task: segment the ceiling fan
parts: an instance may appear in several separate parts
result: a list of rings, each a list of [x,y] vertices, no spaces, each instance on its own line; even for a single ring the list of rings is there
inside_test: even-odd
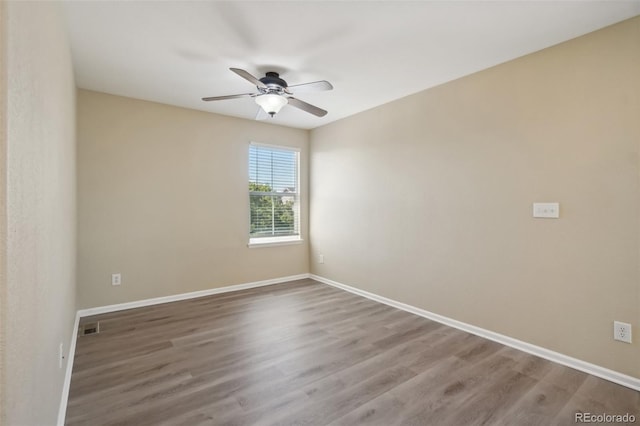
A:
[[[261,108],[258,113],[258,119],[263,112],[268,114],[272,117],[281,110],[284,105],[288,104],[316,116],[321,117],[326,115],[327,111],[305,102],[292,96],[300,92],[332,90],[333,86],[327,81],[319,81],[289,86],[286,81],[280,78],[278,72],[267,72],[265,77],[258,79],[245,70],[234,68],[230,68],[231,71],[255,85],[257,89],[258,93],[250,93],[233,95],[209,97],[202,98],[203,101],[211,101],[250,97],[255,98],[256,102]]]

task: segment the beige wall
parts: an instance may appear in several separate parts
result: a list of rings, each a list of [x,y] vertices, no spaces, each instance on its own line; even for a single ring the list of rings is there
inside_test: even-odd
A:
[[[68,352],[75,315],[75,255],[76,251],[75,180],[75,91],[69,47],[63,20],[56,3],[20,2],[4,3],[6,17],[2,23],[7,35],[7,96],[1,99],[7,113],[7,158],[6,207],[7,230],[6,247],[6,284],[2,314],[3,344],[3,417],[7,425],[50,425],[56,423],[66,365],[59,368],[58,352],[60,342]]]
[[[78,270],[80,307],[84,308],[138,300],[299,274],[308,272],[307,191],[307,175],[303,172],[301,178],[303,244],[274,247],[248,248],[248,149],[250,141],[300,147],[302,168],[306,171],[308,160],[308,131],[287,128],[89,91],[80,90],[78,94],[78,216],[79,247]],[[111,273],[122,273],[122,286],[111,286]]]
[[[640,273],[639,269],[640,211],[640,18],[634,19],[311,131],[311,271],[319,275],[640,378]],[[560,220],[532,219],[532,202],[556,201],[562,203]],[[634,324],[634,345],[612,341],[613,319]],[[319,254],[326,256],[324,265],[314,261]]]

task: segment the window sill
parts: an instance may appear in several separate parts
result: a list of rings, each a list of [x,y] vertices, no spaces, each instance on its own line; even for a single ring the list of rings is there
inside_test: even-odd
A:
[[[303,243],[304,240],[298,236],[293,237],[267,237],[251,239],[248,244],[248,248],[255,248],[268,247],[288,245],[299,244]]]

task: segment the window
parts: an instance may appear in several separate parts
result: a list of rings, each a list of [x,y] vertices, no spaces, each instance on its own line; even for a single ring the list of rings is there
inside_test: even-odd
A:
[[[252,143],[249,150],[249,190],[250,212],[250,244],[279,243],[300,241],[299,222],[299,151],[295,149],[277,146],[256,144]]]

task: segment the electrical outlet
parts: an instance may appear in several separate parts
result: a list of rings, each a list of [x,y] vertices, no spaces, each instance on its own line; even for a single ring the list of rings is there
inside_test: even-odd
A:
[[[121,285],[121,282],[122,278],[120,273],[116,273],[111,275],[111,283],[113,286],[117,286]]]
[[[318,263],[320,264],[324,264],[324,255],[322,254],[321,253],[318,257]]]
[[[614,321],[614,340],[621,341],[627,343],[632,343],[632,328],[631,324],[626,323],[617,321]]]
[[[535,202],[537,203],[533,203],[533,218],[552,218],[556,219],[559,218],[559,203],[555,202],[556,203],[539,203]]]

